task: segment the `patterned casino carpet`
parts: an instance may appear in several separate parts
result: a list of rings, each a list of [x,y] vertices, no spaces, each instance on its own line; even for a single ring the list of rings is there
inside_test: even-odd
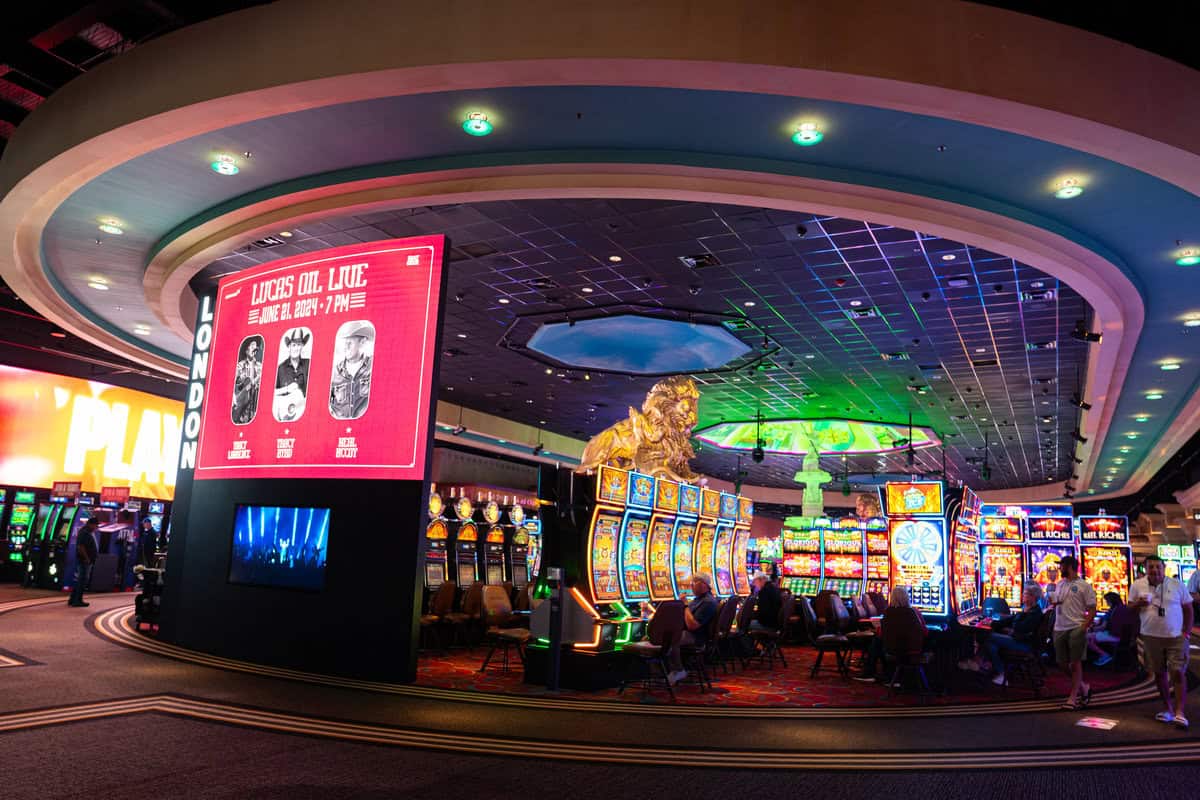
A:
[[[785,647],[789,668],[768,669],[752,663],[747,670],[723,675],[718,667],[714,676],[715,690],[703,693],[693,684],[675,688],[679,704],[737,706],[852,707],[901,707],[921,704],[921,698],[910,690],[890,697],[884,685],[844,679],[831,669],[823,669],[814,679],[808,676],[816,651],[806,646]],[[473,651],[453,650],[445,654],[423,653],[419,661],[417,683],[424,686],[527,696],[547,695],[545,687],[525,684],[519,663],[506,673],[491,665],[485,674],[478,671],[487,651],[482,646]],[[1034,698],[1031,690],[1014,686],[1002,691],[975,673],[959,672],[952,694],[928,697],[928,705],[951,705],[1007,702]],[[632,686],[619,698],[616,688],[591,692],[562,690],[555,696],[629,702],[670,702],[666,692],[660,688],[645,696],[640,686]],[[1109,669],[1088,668],[1086,678],[1098,693],[1129,684],[1136,676],[1131,672],[1114,672]],[[1065,695],[1070,683],[1060,671],[1051,669],[1042,698],[1053,698]],[[826,656],[825,664],[832,662],[832,656]]]

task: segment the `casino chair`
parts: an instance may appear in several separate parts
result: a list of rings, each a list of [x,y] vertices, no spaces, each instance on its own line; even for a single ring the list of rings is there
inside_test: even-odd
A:
[[[795,613],[797,601],[795,597],[789,594],[783,597],[780,615],[780,626],[773,630],[747,630],[747,634],[759,647],[759,665],[766,661],[768,668],[773,668],[777,658],[784,668],[788,666],[780,645],[784,636],[786,621]],[[807,598],[800,598],[803,602],[807,603]]]
[[[733,651],[733,640],[736,636],[732,629],[741,601],[740,596],[734,595],[723,601],[710,626],[706,658],[716,666],[720,666],[724,674],[730,672],[729,663],[736,663],[736,657]]]
[[[828,632],[817,635],[814,642],[817,654],[810,672],[810,677],[816,677],[821,667],[826,653],[834,653],[836,670],[845,678],[849,678],[849,656],[855,646],[865,638],[861,634],[873,636],[872,632],[851,630],[854,624],[844,603],[836,592],[822,592],[818,599],[825,594],[824,603],[826,617],[822,628]],[[818,625],[822,624],[818,618]]]
[[[670,668],[668,661],[668,649],[686,628],[684,613],[685,607],[683,601],[668,601],[660,604],[649,621],[645,640],[627,643],[622,651],[633,656],[629,663],[629,668],[619,687],[618,694],[622,694],[629,683],[639,681],[647,693],[660,682],[667,690],[673,703],[676,699],[674,689],[668,679]],[[631,678],[631,672],[641,666],[641,678]]]
[[[888,603],[887,599],[884,594],[877,592],[870,591],[865,594],[875,611],[875,615],[881,615],[887,607]]]
[[[420,629],[423,641],[433,640],[437,645],[439,650],[446,650],[443,634],[443,628],[450,622],[445,618],[451,614],[457,590],[454,582],[447,580],[441,584],[431,598],[427,615],[423,614],[420,618]]]
[[[507,593],[502,586],[488,585],[481,589],[481,610],[484,629],[484,643],[490,646],[478,672],[485,672],[497,649],[502,650],[501,672],[508,672],[510,664],[510,650],[515,648],[520,662],[524,665],[525,657],[524,648],[532,634],[527,627],[517,627],[518,618],[513,614],[513,609]]]
[[[982,611],[983,615],[994,619],[1000,617],[1006,616],[1011,613],[1009,605],[1005,599],[1000,597],[989,597],[984,600],[982,604]]]
[[[749,652],[748,648],[753,648],[756,652],[757,648],[749,634],[750,623],[754,620],[756,611],[756,599],[752,596],[742,599],[735,618],[734,629],[727,632],[721,639],[722,644],[735,666],[739,663],[744,671],[754,652]]]
[[[463,603],[460,611],[447,613],[442,616],[442,621],[452,627],[456,640],[460,632],[469,650],[473,645],[472,637],[480,623],[483,584],[477,581],[472,584],[463,597]],[[453,586],[453,581],[446,581]]]
[[[933,653],[923,651],[925,635],[918,618],[912,616],[911,609],[889,608],[884,613],[884,619],[881,625],[881,634],[883,638],[884,662],[894,664],[894,669],[888,684],[888,695],[893,697],[902,686],[905,677],[914,677],[918,679],[921,689],[920,694],[923,704],[932,693],[925,668],[933,661]]]
[[[1040,698],[1047,678],[1047,671],[1041,655],[1051,640],[1055,615],[1051,612],[1044,615],[1034,640],[1034,646],[1032,652],[1001,649],[1000,654],[1006,666],[1006,679],[1002,689],[1005,694],[1010,686],[1023,684],[1031,690],[1035,698]]]

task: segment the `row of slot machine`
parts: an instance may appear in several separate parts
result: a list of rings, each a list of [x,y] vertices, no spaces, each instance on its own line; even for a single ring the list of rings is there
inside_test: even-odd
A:
[[[1103,595],[1113,591],[1126,601],[1133,571],[1128,519],[1122,516],[1098,515],[1075,516],[1069,504],[1048,504],[1033,506],[1005,505],[983,505],[979,531],[980,579],[982,597],[1001,597],[1012,607],[1019,606],[1023,582],[1036,581],[1044,590],[1052,578],[1058,580],[1058,560],[1070,554],[1079,560],[1081,576],[1091,584],[1097,595],[1099,611],[1107,610]]]
[[[1170,544],[1157,545],[1157,554],[1164,562],[1167,575],[1186,582],[1190,579],[1197,568],[1197,560],[1200,555],[1200,542],[1196,542],[1192,545]]]
[[[534,517],[527,516],[526,508],[519,502],[501,504],[494,499],[472,499],[466,494],[454,495],[454,489],[450,490],[449,506],[436,488],[431,491],[428,504],[429,518],[425,533],[425,551],[424,568],[426,589],[432,592],[452,577],[460,588],[465,589],[480,580],[489,585],[501,585],[509,580],[517,590],[523,590],[540,568],[541,548],[540,522]]]
[[[881,518],[859,519],[851,516],[838,519],[819,517],[790,517],[785,521],[781,536],[782,550],[780,565],[781,586],[796,595],[814,596],[822,591],[833,590],[846,599],[867,592],[888,593],[890,563],[887,519]]]

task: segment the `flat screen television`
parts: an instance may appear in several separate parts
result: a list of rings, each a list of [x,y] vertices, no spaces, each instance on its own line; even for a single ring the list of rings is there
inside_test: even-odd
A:
[[[229,579],[230,583],[318,591],[324,589],[327,548],[330,525],[330,509],[316,508],[239,505],[236,510],[231,552]]]

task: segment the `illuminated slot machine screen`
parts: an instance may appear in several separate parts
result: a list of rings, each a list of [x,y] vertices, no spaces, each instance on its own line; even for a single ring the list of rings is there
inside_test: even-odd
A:
[[[528,531],[522,526],[514,529],[510,550],[511,556],[513,585],[519,591],[524,589],[528,585],[529,577],[528,553],[529,543]]]
[[[955,612],[960,616],[968,614],[980,607],[979,577],[979,551],[977,542],[973,537],[956,536],[953,545],[952,576],[952,590],[954,594]]]
[[[757,559],[753,567],[750,563],[749,552],[750,528],[740,527],[734,529],[733,558],[734,589],[737,595],[748,596],[752,589],[750,581],[751,574],[759,569]]]
[[[642,517],[628,516],[622,532],[620,558],[623,581],[624,598],[628,600],[642,600],[649,599],[649,588],[646,563],[649,520]]]
[[[716,523],[701,521],[697,527],[694,568],[693,573],[700,572],[708,573],[713,569],[716,533]]]
[[[679,519],[676,524],[675,541],[673,552],[673,569],[675,577],[675,585],[681,591],[689,586],[687,582],[693,571],[697,525],[697,520]]]
[[[494,525],[486,534],[485,551],[486,583],[490,585],[502,585],[505,580],[505,566],[504,561],[505,539],[503,528]]]
[[[1022,546],[1017,545],[984,543],[980,546],[981,596],[984,600],[995,597],[1004,599],[1012,609],[1019,607],[1024,577],[1024,563]]]
[[[612,602],[620,599],[620,572],[618,566],[618,538],[622,521],[622,512],[598,508],[595,515],[590,540],[589,555],[591,583],[594,601],[598,603]]]
[[[733,533],[732,525],[727,524],[718,524],[714,550],[714,578],[717,583],[716,589],[718,596],[730,596],[733,592],[732,559]]]
[[[1106,611],[1108,606],[1104,598],[1105,593],[1115,592],[1121,597],[1123,602],[1127,602],[1131,577],[1130,552],[1128,548],[1116,546],[1084,545],[1080,547],[1081,574],[1090,583],[1097,596],[1097,611]]]
[[[867,573],[865,590],[882,594],[886,597],[889,591],[890,558],[889,553],[889,537],[886,520],[881,518],[873,518],[866,521],[865,535],[867,555]]]
[[[863,561],[863,544],[862,533],[856,528],[827,529],[823,534],[823,544],[822,589],[836,591],[840,595],[848,598],[858,595],[861,590],[864,566]]]
[[[889,519],[891,564],[890,585],[907,587],[913,607],[930,614],[941,615],[947,612],[946,536],[945,521],[938,519]]]
[[[448,532],[446,524],[443,520],[436,519],[429,524],[426,532],[427,548],[425,558],[425,579],[427,587],[433,589],[440,587],[447,577],[447,559],[446,546],[448,538]]]
[[[650,599],[656,601],[671,600],[676,596],[672,579],[672,562],[671,543],[674,530],[674,518],[657,515],[651,521],[648,544],[649,564]]]
[[[457,533],[455,545],[458,581],[458,586],[462,588],[471,586],[478,578],[476,558],[478,537],[478,531],[474,523],[464,523]]]
[[[1052,575],[1056,583],[1061,577],[1058,564],[1062,558],[1068,555],[1075,556],[1075,548],[1073,544],[1029,544],[1027,548],[1028,570],[1032,580],[1036,581],[1043,590],[1050,584]]]
[[[979,537],[980,542],[1007,542],[1020,543],[1024,541],[1024,536],[1019,518],[990,516],[983,517]]]
[[[780,563],[781,579],[782,586],[796,595],[814,596],[819,592],[820,580],[821,559],[819,553],[789,553],[785,552]]]

